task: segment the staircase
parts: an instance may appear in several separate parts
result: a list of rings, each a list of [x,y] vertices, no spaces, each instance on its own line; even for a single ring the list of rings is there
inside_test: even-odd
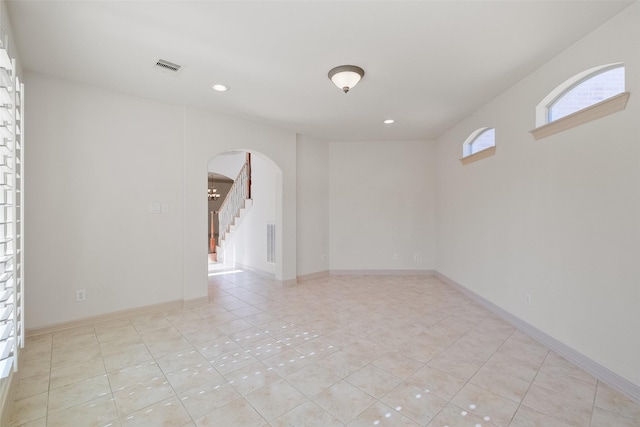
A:
[[[216,254],[222,254],[225,243],[239,226],[249,210],[252,206],[253,202],[251,198],[251,154],[247,152],[247,157],[245,162],[221,206],[218,212],[219,224],[219,237],[216,249]]]
[[[221,231],[219,235],[219,247],[224,246],[224,242],[230,238],[234,233],[240,225],[253,204],[253,199],[245,199],[244,202],[238,210],[237,214],[232,218],[232,221],[227,230],[228,231]]]

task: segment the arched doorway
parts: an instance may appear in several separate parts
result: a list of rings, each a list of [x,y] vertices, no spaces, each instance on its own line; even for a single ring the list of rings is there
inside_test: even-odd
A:
[[[213,188],[220,196],[216,202],[210,201],[208,207],[209,263],[209,272],[221,269],[239,269],[248,268],[277,276],[281,271],[280,263],[277,255],[278,241],[282,242],[278,217],[282,218],[281,206],[278,202],[282,196],[282,184],[281,171],[268,157],[256,152],[241,150],[234,150],[221,153],[208,161],[208,194],[211,194],[210,183],[217,183]],[[210,180],[209,176],[218,177],[233,177],[234,183],[225,189],[224,180],[214,181]],[[211,233],[213,227],[215,246],[215,256],[211,255]],[[250,185],[247,190],[243,188],[246,184],[248,169]],[[228,211],[232,211],[231,218],[226,216]]]

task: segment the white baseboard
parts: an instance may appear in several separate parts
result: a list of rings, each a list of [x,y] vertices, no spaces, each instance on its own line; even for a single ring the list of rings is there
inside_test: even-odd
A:
[[[332,276],[431,276],[435,275],[435,270],[330,270],[329,273]]]
[[[607,368],[592,360],[586,356],[526,322],[458,283],[436,271],[435,274],[437,278],[456,289],[487,309],[502,318],[513,326],[547,347],[562,356],[593,376],[636,402],[640,403],[640,387]]]

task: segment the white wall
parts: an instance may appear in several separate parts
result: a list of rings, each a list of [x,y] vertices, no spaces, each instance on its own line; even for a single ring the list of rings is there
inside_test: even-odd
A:
[[[221,153],[210,160],[208,164],[208,172],[214,172],[226,176],[232,180],[236,179],[246,160],[246,152],[242,151],[232,151]]]
[[[437,141],[437,169],[438,271],[639,386],[640,372],[637,362],[640,358],[640,286],[640,129],[638,125],[640,83],[640,6],[638,2],[456,126]],[[626,110],[536,142],[528,131],[535,126],[534,108],[548,92],[573,75],[593,66],[621,61],[626,64],[627,89],[632,94]],[[461,167],[462,143],[471,132],[481,126],[496,127],[496,156]],[[525,305],[525,294],[532,295],[532,305]]]
[[[329,143],[311,138],[306,136],[298,135],[297,146],[297,219],[297,248],[298,252],[297,265],[297,275],[302,276],[322,272],[328,272],[330,251],[329,244]]]
[[[277,242],[279,263],[275,275],[280,280],[295,280],[296,246],[295,134],[197,110],[154,102],[29,72],[26,77],[26,113],[27,131],[25,197],[25,241],[26,290],[26,326],[30,329],[106,313],[171,301],[199,299],[207,296],[207,202],[204,196],[207,186],[207,164],[216,154],[233,149],[253,149],[270,156],[276,169],[275,220],[282,232]],[[149,214],[150,203],[166,203],[169,208],[169,214]],[[86,289],[87,301],[76,303],[77,289]]]
[[[28,329],[129,308],[182,299],[183,258],[183,139],[182,108],[97,89],[29,72],[26,78],[25,206],[26,325]],[[168,203],[169,214],[149,214],[149,205],[153,202]],[[76,303],[77,289],[86,289],[86,302]]]
[[[330,165],[330,270],[432,270],[435,265],[435,161],[433,144],[427,141],[413,142],[331,142],[329,151]]]
[[[252,154],[251,161],[252,189],[251,187],[252,204],[241,219],[240,224],[224,243],[223,252],[225,263],[234,262],[242,266],[250,267],[266,273],[275,274],[275,264],[267,263],[267,223],[275,223],[276,214],[275,209],[276,182],[277,169],[268,161],[260,155]]]

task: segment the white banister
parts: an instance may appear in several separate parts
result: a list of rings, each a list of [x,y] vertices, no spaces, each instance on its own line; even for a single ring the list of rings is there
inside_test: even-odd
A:
[[[243,166],[218,211],[219,223],[219,240],[218,244],[222,244],[226,233],[230,232],[230,229],[239,213],[241,208],[245,207],[245,201],[251,197],[250,191],[251,179],[251,171],[250,158],[248,154],[247,160]]]

